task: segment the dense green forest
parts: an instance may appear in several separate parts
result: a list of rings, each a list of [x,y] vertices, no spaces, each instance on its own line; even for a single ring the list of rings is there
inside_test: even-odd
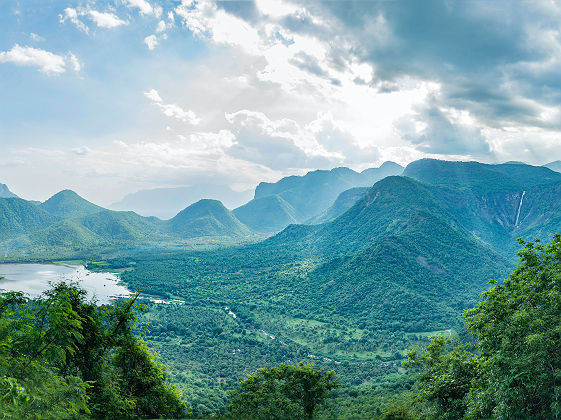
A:
[[[34,301],[14,292],[0,295],[0,405],[6,418],[50,418],[55,411],[58,418],[141,418],[221,415],[225,418],[378,418],[382,419],[555,418],[559,415],[557,392],[561,364],[556,356],[560,341],[559,320],[561,313],[561,235],[555,234],[551,243],[521,241],[520,264],[503,282],[492,281],[481,302],[465,312],[465,328],[456,324],[457,332],[443,331],[429,339],[412,333],[393,334],[384,339],[348,322],[352,317],[342,318],[340,324],[306,314],[287,313],[282,323],[293,327],[282,330],[253,303],[218,301],[215,296],[193,295],[183,302],[138,304],[139,295],[103,308],[86,299],[84,290],[72,284],[60,283]],[[381,343],[391,343],[409,350],[392,354],[375,353]],[[299,335],[301,325],[317,327],[316,336]],[[152,349],[158,349],[170,369],[158,363]],[[378,333],[391,334],[393,324]],[[362,344],[371,351],[357,352]],[[337,360],[325,354],[339,354]]]

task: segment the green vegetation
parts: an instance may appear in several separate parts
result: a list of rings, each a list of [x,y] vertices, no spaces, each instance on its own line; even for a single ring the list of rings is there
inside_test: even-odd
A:
[[[561,342],[561,331],[559,325],[561,314],[561,235],[555,234],[551,243],[545,245],[537,241],[525,243],[524,249],[519,252],[520,264],[502,284],[492,281],[493,287],[483,294],[484,299],[477,307],[466,312],[466,326],[474,341],[448,349],[454,343],[441,336],[435,337],[424,353],[414,351],[409,354],[410,362],[423,368],[419,378],[419,400],[424,406],[426,417],[446,419],[473,418],[517,419],[545,419],[558,418],[561,414],[559,402],[559,381],[561,365],[558,349]]]
[[[333,371],[328,371],[321,369],[316,369],[309,365],[301,363],[296,366],[284,363],[268,369],[261,369],[254,374],[247,376],[240,385],[238,390],[232,392],[232,399],[228,408],[228,415],[236,419],[293,419],[304,418],[311,419],[318,411],[320,406],[334,389],[340,386]]]
[[[193,204],[182,211],[169,221],[169,229],[171,233],[180,235],[185,238],[207,236],[223,236],[221,237],[235,236],[242,237],[250,234],[250,230],[242,223],[228,210],[224,206],[220,201],[205,199]]]
[[[118,305],[100,308],[93,302],[86,301],[86,292],[72,284],[59,283],[39,299],[29,300],[20,293],[5,293],[0,295],[0,410],[5,418],[21,419],[26,418],[70,418],[123,419],[145,417],[180,417],[186,415],[187,409],[178,392],[168,382],[166,368],[155,361],[152,353],[141,340],[132,333],[135,320],[135,297]]]
[[[0,240],[3,240],[45,228],[50,225],[58,221],[58,218],[37,207],[36,205],[22,199],[16,198],[0,198]]]
[[[86,216],[103,210],[104,209],[84,199],[73,191],[69,190],[63,190],[39,205],[40,208],[56,216],[63,218]]]

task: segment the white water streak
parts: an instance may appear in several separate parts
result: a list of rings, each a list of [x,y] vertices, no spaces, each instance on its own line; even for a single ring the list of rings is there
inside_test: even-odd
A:
[[[517,214],[515,223],[515,227],[518,226],[519,219],[522,205],[524,197],[526,193],[526,191],[523,191],[522,194],[519,204]]]

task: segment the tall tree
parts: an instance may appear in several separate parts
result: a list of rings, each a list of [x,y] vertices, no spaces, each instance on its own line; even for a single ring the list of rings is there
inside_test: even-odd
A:
[[[298,365],[292,365],[285,363],[266,369],[261,369],[252,375],[248,375],[240,385],[239,389],[232,393],[232,400],[229,407],[229,414],[235,418],[260,419],[284,419],[313,418],[318,408],[325,400],[332,390],[340,386],[334,372],[321,369],[317,369],[301,361]]]

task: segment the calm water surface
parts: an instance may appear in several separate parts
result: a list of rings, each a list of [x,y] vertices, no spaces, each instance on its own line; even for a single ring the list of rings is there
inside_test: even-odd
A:
[[[50,283],[55,283],[62,280],[79,282],[82,287],[88,292],[88,297],[95,297],[99,304],[109,303],[113,299],[117,297],[126,297],[130,295],[130,291],[125,286],[118,284],[118,278],[115,274],[109,273],[96,273],[88,271],[84,266],[45,264],[0,264],[0,283],[0,289],[7,291],[21,291],[32,297],[38,297],[41,293],[50,288]]]

